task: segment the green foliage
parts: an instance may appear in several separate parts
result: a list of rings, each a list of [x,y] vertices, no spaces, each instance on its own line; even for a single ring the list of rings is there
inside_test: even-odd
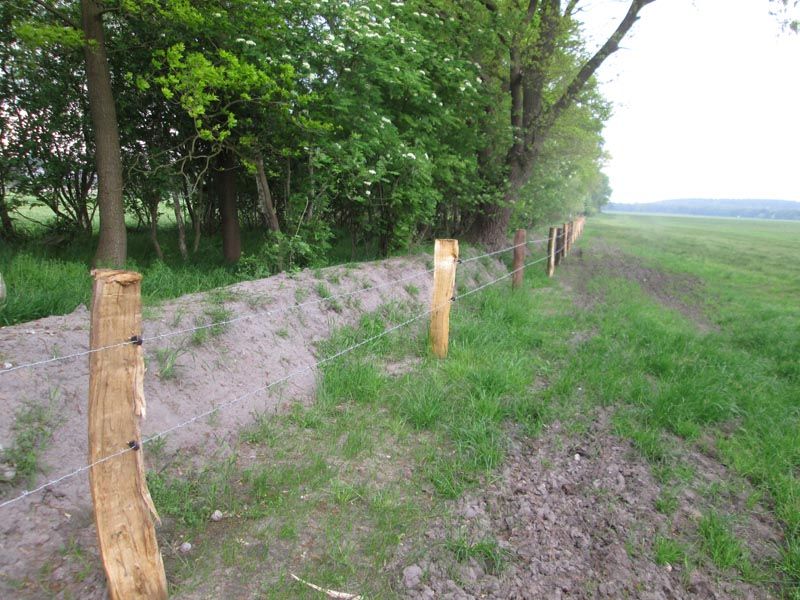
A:
[[[52,437],[53,432],[59,421],[54,404],[59,392],[55,391],[47,401],[40,403],[31,403],[23,406],[15,415],[12,427],[13,437],[10,447],[2,450],[2,462],[13,466],[15,472],[14,481],[30,482],[37,473],[41,470],[40,457],[48,440]]]
[[[451,551],[459,562],[465,562],[472,558],[482,562],[488,573],[495,575],[499,575],[502,571],[508,559],[508,552],[499,547],[497,540],[489,538],[483,539],[476,542],[471,542],[467,536],[462,534],[456,538],[448,541],[446,544],[447,548]]]
[[[262,166],[281,231],[245,249],[239,274],[247,278],[318,263],[336,232],[348,242],[349,259],[406,249],[417,240],[437,232],[455,233],[468,229],[484,206],[500,203],[505,191],[511,135],[507,74],[508,49],[498,40],[513,30],[522,44],[535,44],[538,18],[524,27],[513,8],[504,6],[499,19],[479,4],[451,4],[436,10],[417,4],[362,0],[352,3],[254,2],[123,0],[105,15],[105,42],[114,89],[125,174],[125,208],[137,224],[159,234],[158,223],[175,209],[205,237],[219,232],[218,179],[222,156],[235,156],[238,216],[247,230],[264,225],[255,177],[256,165]],[[20,215],[20,209],[43,206],[53,213],[48,225],[89,235],[96,228],[94,150],[87,101],[78,3],[57,3],[49,11],[40,2],[24,1],[0,8],[0,20],[10,25],[0,37],[2,107],[0,113],[6,141],[0,149],[0,186],[3,205]],[[549,136],[530,187],[518,204],[515,215],[520,224],[548,220],[602,201],[608,183],[599,173],[603,153],[599,132],[607,110],[592,81]],[[556,53],[545,74],[553,83],[547,102],[584,57],[577,29],[569,25],[559,36]],[[132,247],[134,261],[144,260]]]
[[[289,237],[281,233],[271,233],[255,253],[244,255],[237,264],[237,273],[246,278],[263,278],[284,270],[293,270],[319,263],[323,260],[321,256],[324,246],[321,241],[313,247],[309,243],[298,236]]]

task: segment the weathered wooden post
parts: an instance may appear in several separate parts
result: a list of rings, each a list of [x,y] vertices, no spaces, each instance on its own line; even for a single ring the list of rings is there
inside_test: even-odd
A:
[[[458,258],[458,241],[450,239],[436,239],[435,243],[434,258],[434,275],[430,334],[433,351],[440,358],[445,358],[448,352],[449,338],[449,319],[451,302],[454,297],[456,269]]]
[[[89,405],[88,409],[90,482],[101,557],[107,578],[109,599],[167,599],[167,584],[161,555],[158,548],[153,520],[158,517],[146,484],[139,420],[145,417],[145,400],[143,390],[144,363],[141,342],[141,275],[130,271],[102,269],[91,271],[94,279],[91,315],[90,348],[95,349],[129,340],[130,343],[98,351],[90,354]]]
[[[550,226],[548,236],[547,251],[548,259],[546,265],[546,273],[548,277],[552,277],[555,271],[556,257],[556,248],[557,228]]]
[[[569,235],[568,252],[571,253],[572,247],[574,243],[575,237],[575,225],[574,221],[570,221],[568,225],[569,225]]]
[[[512,289],[517,289],[522,284],[525,252],[526,232],[524,229],[518,229],[515,234],[514,241],[513,266],[512,283]]]
[[[556,228],[555,246],[555,250],[554,265],[557,266],[560,264],[562,256],[563,236],[563,228]]]

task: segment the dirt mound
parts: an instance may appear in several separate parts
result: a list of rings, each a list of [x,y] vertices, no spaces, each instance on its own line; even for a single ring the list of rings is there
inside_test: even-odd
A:
[[[358,321],[361,315],[391,301],[412,302],[428,308],[431,281],[429,258],[422,256],[274,276],[179,299],[144,309],[144,338],[177,332],[214,321],[245,317],[227,326],[203,329],[145,343],[147,419],[141,424],[145,439],[231,399],[242,400],[168,435],[163,454],[177,453],[201,461],[224,446],[256,412],[280,410],[283,405],[313,398],[316,374],[310,370],[269,391],[244,397],[251,391],[319,360],[314,344],[329,337],[335,328]],[[81,548],[96,548],[87,473],[79,475],[3,509],[0,530],[3,542],[0,552],[0,597],[13,597],[65,593],[65,585],[76,598],[102,597],[105,588],[97,556],[83,556]],[[52,436],[38,461],[41,467],[30,482],[0,484],[1,500],[18,495],[26,484],[32,487],[86,465],[87,447],[86,415],[88,380],[88,358],[84,356],[2,375],[3,401],[0,405],[0,444],[7,449],[15,444],[15,424],[32,406],[49,414]],[[14,365],[88,350],[89,315],[84,307],[69,315],[52,317],[0,329],[0,363]],[[342,298],[334,296],[350,292],[359,292]]]

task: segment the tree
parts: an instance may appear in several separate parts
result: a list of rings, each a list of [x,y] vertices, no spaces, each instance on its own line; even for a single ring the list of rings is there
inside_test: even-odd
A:
[[[127,241],[124,217],[122,169],[117,117],[106,50],[103,16],[111,8],[104,8],[95,0],[81,0],[79,6],[44,0],[25,2],[26,19],[16,25],[19,31],[28,44],[47,49],[59,46],[66,48],[83,47],[86,90],[91,117],[94,141],[97,178],[97,198],[100,216],[100,236],[94,262],[100,265],[122,267],[126,261]]]
[[[52,210],[59,226],[91,234],[95,205],[92,191],[95,181],[94,148],[84,91],[85,76],[76,52],[66,51],[42,61],[40,49],[32,50],[25,45],[12,43],[7,46],[7,58],[0,69],[0,78],[7,93],[2,109],[5,124],[3,134],[6,139],[3,148],[14,183],[15,192],[34,197],[30,204],[43,204]]]
[[[123,267],[127,258],[127,238],[123,194],[122,164],[117,117],[106,50],[103,22],[104,8],[95,0],[81,0],[81,24],[85,38],[84,49],[86,69],[86,84],[95,140],[95,160],[97,167],[97,197],[100,219],[99,241],[94,260],[95,265]]]
[[[514,207],[523,188],[531,178],[547,138],[557,121],[576,101],[597,70],[608,57],[618,49],[621,41],[635,23],[642,8],[655,0],[632,0],[624,17],[611,35],[600,48],[572,73],[554,73],[553,68],[559,55],[570,50],[568,44],[574,37],[574,16],[579,0],[569,0],[563,8],[561,0],[529,0],[523,8],[515,3],[497,3],[487,0],[482,3],[493,16],[499,42],[507,49],[508,63],[507,87],[511,102],[509,116],[514,138],[505,156],[508,186],[502,202],[491,202],[484,205],[476,229],[477,239],[490,247],[499,246],[504,241]]]

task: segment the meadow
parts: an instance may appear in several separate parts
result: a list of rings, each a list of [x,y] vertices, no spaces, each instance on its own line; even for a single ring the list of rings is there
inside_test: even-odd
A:
[[[614,435],[626,439],[649,465],[660,490],[653,507],[665,520],[654,537],[626,545],[629,555],[681,569],[683,585],[690,586],[694,572],[702,571],[718,582],[745,583],[776,597],[800,598],[800,422],[800,307],[796,301],[800,292],[800,223],[605,215],[590,220],[578,250],[549,281],[540,272],[528,272],[523,291],[494,286],[459,303],[453,313],[450,356],[442,362],[428,354],[425,328],[391,336],[344,357],[323,372],[316,403],[282,416],[260,416],[242,438],[242,455],[256,447],[259,460],[227,463],[227,481],[242,481],[242,486],[208,484],[208,472],[175,479],[161,473],[151,481],[160,511],[174,517],[176,530],[199,541],[201,559],[174,564],[178,589],[206,589],[221,564],[236,565],[245,587],[277,598],[311,594],[287,575],[290,571],[334,589],[360,590],[368,597],[395,597],[398,562],[431,545],[423,531],[432,518],[448,523],[444,538],[427,550],[457,563],[475,559],[497,574],[517,559],[493,537],[469,539],[453,510],[454,504],[499,477],[513,438],[545,443],[550,425],[560,423],[580,438],[601,410],[611,412]],[[343,330],[322,348],[331,353],[400,320],[408,313],[396,307],[365,317],[360,326]],[[227,511],[247,515],[206,538],[207,513],[220,504],[220,485],[226,490]],[[240,543],[247,532],[274,557],[266,573]],[[780,534],[759,540],[758,523],[770,522]],[[311,558],[297,563],[297,546],[307,549]],[[200,500],[186,505],[190,488]]]
[[[579,439],[593,428],[600,414],[610,415],[610,435],[631,445],[631,461],[645,461],[659,490],[651,508],[660,515],[654,536],[625,544],[629,556],[661,568],[676,566],[675,584],[690,589],[695,571],[720,584],[755,586],[764,596],[800,598],[800,268],[800,223],[615,215],[589,218],[583,238],[551,280],[537,267],[527,271],[523,288],[512,292],[505,281],[454,304],[449,356],[442,361],[430,355],[425,324],[419,322],[337,359],[321,372],[316,400],[310,405],[296,403],[286,414],[258,414],[224,459],[198,467],[151,449],[150,490],[166,526],[160,531],[164,548],[191,539],[192,555],[167,554],[167,569],[174,592],[185,597],[259,594],[269,598],[317,597],[290,577],[290,572],[331,589],[357,590],[366,597],[397,597],[401,566],[428,553],[456,564],[476,562],[495,577],[522,560],[502,542],[503,532],[479,538],[469,537],[454,507],[504,477],[504,466],[521,441],[533,448],[547,444],[557,424]],[[320,356],[330,355],[406,319],[418,308],[390,303],[320,345]],[[442,524],[442,536],[432,541],[426,531],[432,520]],[[457,280],[459,294],[480,283]],[[221,523],[209,522],[215,509],[227,515]],[[593,582],[579,582],[590,595]]]

